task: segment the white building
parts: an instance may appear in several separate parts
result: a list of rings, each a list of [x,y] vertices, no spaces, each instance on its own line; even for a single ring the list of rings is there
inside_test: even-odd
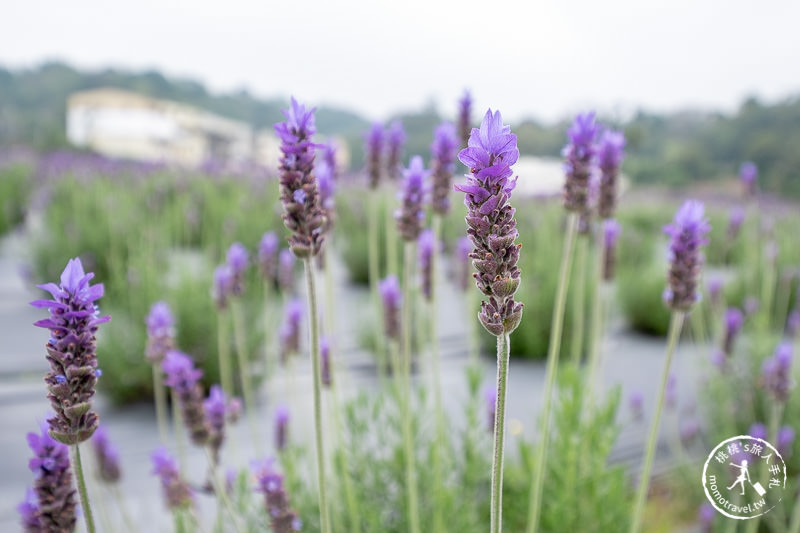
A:
[[[236,163],[251,159],[253,152],[253,136],[250,126],[243,122],[231,120],[190,106],[170,101],[154,99],[132,92],[114,88],[101,88],[75,93],[69,97],[67,108],[67,135],[70,142],[76,146],[90,149],[107,156],[147,161],[156,161],[187,166],[197,166],[209,160]]]

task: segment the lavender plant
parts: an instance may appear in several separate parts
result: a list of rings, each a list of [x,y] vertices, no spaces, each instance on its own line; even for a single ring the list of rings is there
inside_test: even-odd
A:
[[[389,178],[393,180],[401,177],[402,165],[402,156],[407,137],[402,122],[398,121],[394,121],[390,124],[386,134],[386,173]]]
[[[467,147],[471,133],[471,119],[472,99],[469,91],[465,90],[463,95],[458,104],[458,130],[460,142],[462,147]]]
[[[464,192],[468,213],[466,219],[468,228],[467,233],[475,246],[470,255],[477,273],[473,274],[478,288],[489,299],[481,302],[481,310],[478,317],[486,330],[497,338],[497,412],[495,420],[492,477],[491,532],[498,533],[502,530],[502,492],[505,422],[506,388],[510,347],[510,335],[521,322],[523,305],[513,299],[520,282],[520,272],[517,266],[520,246],[514,242],[518,235],[513,207],[508,203],[516,183],[511,167],[519,157],[515,135],[511,133],[509,125],[504,127],[500,113],[487,110],[480,127],[472,130],[467,147],[459,153],[459,158],[470,170],[465,185],[456,185],[456,190]]]
[[[162,300],[153,304],[145,321],[147,328],[147,342],[145,354],[152,367],[156,415],[160,438],[163,444],[167,442],[167,405],[163,382],[163,375],[161,364],[167,352],[175,348],[175,335],[174,320],[169,305]]]
[[[273,460],[266,460],[255,464],[253,470],[258,483],[258,490],[264,494],[266,511],[270,521],[270,528],[275,533],[291,533],[302,530],[302,522],[295,511],[291,507],[288,495],[284,487],[283,476],[275,471]]]
[[[162,367],[166,376],[165,384],[173,390],[181,408],[182,416],[184,423],[193,443],[199,446],[206,446],[210,435],[210,429],[203,405],[203,398],[202,387],[199,381],[202,376],[203,372],[195,367],[194,362],[190,356],[176,350],[170,350],[163,360]]]
[[[36,504],[28,497],[22,518],[28,527],[38,522],[41,528],[35,531],[73,531],[76,525],[76,493],[72,483],[72,470],[67,445],[52,439],[52,430],[43,425],[40,433],[28,433],[27,437],[28,443],[34,455],[29,462],[29,468],[35,474],[34,490],[36,497]]]

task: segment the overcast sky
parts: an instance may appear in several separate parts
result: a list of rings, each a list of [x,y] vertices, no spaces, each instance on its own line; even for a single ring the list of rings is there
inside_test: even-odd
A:
[[[465,87],[471,90],[479,113],[491,106],[513,121],[529,116],[548,121],[591,108],[622,114],[639,107],[655,111],[695,108],[732,110],[749,94],[770,102],[800,93],[800,30],[800,2],[794,0],[726,1],[680,0],[537,0],[523,1],[421,0],[326,0],[140,0],[131,3],[108,0],[18,0],[5,7],[0,23],[0,66],[31,67],[46,59],[61,59],[80,67],[157,68],[166,74],[196,78],[218,92],[242,88],[264,97],[293,95],[311,105],[334,104],[359,111],[372,119],[384,119],[393,113],[435,102],[441,112],[451,116]]]

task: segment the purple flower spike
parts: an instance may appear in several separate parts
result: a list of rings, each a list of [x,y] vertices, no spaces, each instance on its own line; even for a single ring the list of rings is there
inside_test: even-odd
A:
[[[301,530],[302,524],[296,513],[292,508],[283,483],[283,476],[274,470],[274,460],[267,460],[254,464],[254,473],[259,487],[259,491],[265,493],[265,503],[270,522],[271,531],[275,533],[292,533]]]
[[[497,403],[497,392],[496,385],[492,383],[493,384],[487,384],[484,388],[484,396],[486,408],[487,420],[487,430],[491,435],[494,431]]]
[[[619,224],[614,218],[608,218],[603,221],[603,234],[604,238],[603,257],[603,280],[610,281],[614,279],[616,260],[616,254],[617,242],[622,229]]]
[[[382,172],[382,156],[384,140],[384,132],[382,124],[374,122],[365,137],[365,156],[370,188],[375,189],[380,184]]]
[[[790,390],[793,386],[791,374],[792,350],[792,345],[788,342],[784,342],[779,344],[773,356],[765,360],[762,369],[762,376],[764,384],[768,391],[773,395],[774,399],[783,404],[787,402],[789,396]]]
[[[763,440],[767,438],[767,430],[763,423],[754,423],[749,429],[747,434],[752,437],[757,439],[761,439]]]
[[[444,122],[434,129],[434,139],[431,146],[432,188],[431,206],[434,211],[443,216],[448,214],[450,207],[449,194],[452,187],[451,183],[455,169],[455,161],[458,142],[454,124]]]
[[[671,264],[668,276],[668,286],[664,294],[664,300],[671,309],[678,311],[688,311],[699,298],[697,290],[697,285],[703,262],[701,247],[709,242],[706,237],[711,228],[705,216],[703,204],[699,201],[689,200],[683,204],[676,214],[673,223],[664,227],[664,232],[671,237],[668,258]]]
[[[795,430],[790,426],[782,426],[777,433],[776,447],[778,451],[784,458],[788,458],[791,454],[795,436]]]
[[[191,488],[181,477],[177,463],[164,447],[155,450],[151,455],[151,459],[153,466],[153,473],[157,475],[161,482],[163,494],[167,507],[172,510],[184,509],[193,506],[193,496]]]
[[[562,154],[566,160],[564,166],[566,177],[564,196],[564,203],[567,210],[580,213],[584,216],[589,212],[589,192],[590,178],[594,172],[595,158],[595,148],[594,141],[599,129],[595,121],[595,116],[594,112],[577,115],[567,133],[569,142],[563,149]]]
[[[147,331],[147,344],[145,353],[148,360],[152,364],[160,364],[168,351],[174,348],[175,342],[175,334],[174,319],[168,304],[162,300],[153,304],[146,319]]]
[[[295,278],[294,277],[295,255],[288,249],[282,249],[279,255],[278,285],[283,292],[289,294],[293,291]]]
[[[716,307],[720,303],[722,292],[723,287],[724,289],[724,282],[721,278],[715,277],[710,279],[707,284],[707,288],[710,302]]]
[[[469,287],[469,283],[472,278],[471,273],[470,254],[473,250],[472,242],[468,236],[464,235],[458,239],[455,252],[455,276],[456,284],[462,291],[466,291]]]
[[[286,306],[284,314],[284,321],[280,327],[279,332],[281,351],[281,362],[286,363],[289,357],[299,352],[300,348],[300,344],[301,330],[300,332],[301,321],[305,310],[302,300],[296,298],[289,301]]]
[[[249,256],[247,249],[240,242],[234,242],[227,251],[226,259],[226,263],[229,267],[232,275],[231,288],[231,294],[234,296],[242,296],[244,288],[244,278],[248,264]]]
[[[471,169],[465,184],[455,186],[457,190],[465,193],[465,202],[468,208],[466,220],[468,228],[467,232],[473,243],[475,249],[469,254],[477,271],[475,277],[477,288],[490,299],[482,302],[479,318],[484,327],[495,336],[511,333],[520,324],[523,305],[514,301],[513,297],[520,283],[520,272],[517,266],[520,245],[514,243],[518,235],[514,217],[515,209],[508,203],[517,179],[510,179],[513,173],[510,167],[517,161],[519,154],[516,135],[511,133],[509,125],[504,127],[500,113],[488,110],[479,129],[473,129],[467,147],[459,153],[459,160]]]
[[[425,182],[430,173],[425,170],[423,161],[420,156],[413,156],[407,169],[403,170],[404,180],[402,186],[401,196],[402,204],[400,208],[395,214],[399,233],[404,240],[410,241],[416,240],[421,232],[424,219],[423,203],[426,192]]]
[[[317,147],[321,150],[322,159],[331,171],[331,177],[334,182],[338,176],[337,153],[337,145],[331,138]]]
[[[698,520],[700,524],[700,529],[701,533],[711,533],[713,530],[713,526],[717,512],[710,503],[707,502],[702,504],[698,510]]]
[[[730,208],[729,219],[729,224],[727,230],[727,236],[729,240],[734,240],[739,234],[742,225],[745,219],[745,213],[744,209],[738,206]]]
[[[42,527],[41,531],[73,531],[76,523],[76,492],[73,488],[73,483],[68,448],[63,444],[54,440],[49,433],[47,426],[43,425],[40,433],[28,433],[26,438],[34,456],[29,462],[29,468],[35,474],[34,490],[38,498],[39,507],[38,516]]]
[[[617,195],[617,184],[620,168],[624,155],[625,139],[623,133],[609,130],[605,130],[600,137],[597,148],[597,157],[601,175],[598,211],[600,216],[605,219],[613,217],[616,205]]]
[[[406,134],[401,121],[394,121],[389,126],[387,133],[387,174],[390,179],[395,179],[399,176],[401,169],[401,160],[403,151],[406,141]]]
[[[229,265],[225,264],[217,267],[214,272],[213,276],[212,297],[218,310],[222,310],[227,308],[228,299],[232,296],[234,279],[233,273]]]
[[[112,445],[105,427],[100,425],[91,440],[99,468],[99,476],[101,480],[107,483],[116,483],[121,478],[121,470],[119,462],[119,451]]]
[[[793,309],[789,314],[787,318],[786,327],[787,334],[789,338],[796,338],[800,332],[800,309]]]
[[[467,147],[471,131],[471,117],[472,99],[469,91],[465,90],[463,97],[459,101],[458,123],[459,135],[461,142],[461,146]]]
[[[219,464],[219,453],[222,445],[225,439],[225,428],[226,418],[228,414],[228,404],[225,393],[219,385],[212,385],[210,389],[208,397],[202,403],[205,414],[207,426],[210,430],[207,443],[211,449],[213,459],[215,464]]]
[[[30,303],[33,307],[50,310],[50,317],[33,324],[50,330],[50,338],[46,347],[50,370],[44,379],[48,389],[48,398],[56,414],[48,420],[51,436],[56,440],[65,444],[76,444],[89,439],[98,426],[98,416],[92,409],[91,400],[94,395],[97,378],[96,334],[99,325],[110,320],[110,316],[101,316],[95,302],[104,295],[103,284],[89,285],[94,273],[84,273],[80,259],[76,258],[69,261],[61,276],[61,285],[50,283],[37,286],[53,295],[53,300],[37,300]]]
[[[44,531],[39,516],[39,507],[36,492],[31,488],[27,488],[26,493],[25,500],[19,504],[16,508],[20,515],[20,522],[24,533],[41,533]]]
[[[279,246],[279,241],[277,235],[273,232],[268,232],[263,235],[258,248],[258,259],[259,269],[264,280],[269,281],[277,279],[277,274],[278,270],[277,261]]]
[[[331,348],[329,339],[323,336],[320,340],[321,370],[321,381],[324,386],[330,387],[332,384],[331,354],[330,355]]]
[[[733,351],[733,344],[744,323],[744,314],[737,308],[733,307],[727,309],[725,315],[725,331],[722,349],[727,356],[731,356]]]
[[[290,415],[288,407],[283,404],[276,406],[275,415],[275,446],[278,451],[282,451],[286,449],[288,443],[288,439]]]
[[[307,109],[292,97],[290,109],[283,112],[288,121],[275,124],[275,130],[281,140],[282,155],[279,166],[281,199],[284,209],[283,219],[285,225],[292,233],[289,242],[292,252],[298,257],[303,258],[316,255],[321,248],[324,236],[321,229],[324,223],[324,215],[321,208],[317,182],[313,173],[315,153],[315,146],[311,139],[315,131],[313,109]]]
[[[748,161],[743,163],[740,168],[740,177],[745,189],[745,196],[755,196],[757,188],[758,169],[754,163]]]
[[[422,231],[418,240],[418,251],[419,269],[421,278],[422,292],[426,300],[430,301],[432,294],[432,277],[433,279],[432,264],[433,256],[436,251],[436,240],[433,230],[428,228]]]
[[[202,446],[207,444],[210,434],[210,430],[203,406],[203,397],[202,388],[199,381],[203,374],[201,370],[195,368],[194,362],[190,356],[175,350],[168,352],[162,364],[162,368],[166,376],[165,384],[173,390],[181,407],[185,426],[189,431],[193,443]]]
[[[397,277],[394,275],[390,275],[379,283],[378,288],[383,305],[384,317],[384,332],[389,339],[400,340],[401,324],[400,320],[402,301],[402,294]]]

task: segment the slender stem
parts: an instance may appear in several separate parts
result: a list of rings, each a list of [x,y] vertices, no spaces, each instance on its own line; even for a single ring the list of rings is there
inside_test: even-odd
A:
[[[163,372],[159,363],[152,365],[153,382],[155,405],[156,414],[159,437],[162,444],[166,445],[168,437],[167,422],[167,408],[165,391],[163,383]]]
[[[309,320],[309,333],[311,348],[313,379],[313,393],[315,433],[318,487],[320,507],[320,523],[322,533],[331,533],[330,518],[325,480],[324,446],[322,429],[321,384],[321,370],[316,293],[312,261],[314,257],[306,257],[304,260],[307,289]]]
[[[369,200],[367,229],[368,233],[368,270],[369,280],[374,311],[376,316],[380,317],[382,313],[382,306],[380,296],[378,290],[378,284],[380,275],[379,270],[379,255],[378,218],[378,203],[380,199],[378,190],[372,190]],[[387,369],[387,358],[386,343],[383,335],[376,334],[376,349],[378,362],[378,376],[383,377]]]
[[[79,444],[75,443],[70,446],[71,458],[72,464],[76,479],[79,497],[88,533],[95,533],[96,531],[92,510],[90,504],[80,453]]]
[[[497,399],[494,430],[494,447],[492,471],[491,500],[491,533],[500,533],[502,529],[502,499],[505,425],[505,413],[508,367],[510,351],[510,335],[506,333],[497,337]]]
[[[221,481],[218,476],[218,469],[215,463],[212,452],[209,447],[204,447],[209,467],[209,475],[215,495],[229,514],[235,530],[239,533],[244,533],[245,530],[238,519],[239,514],[234,507],[227,493],[225,485]]]
[[[218,311],[218,333],[217,337],[218,343],[218,350],[219,366],[221,385],[227,397],[231,398],[235,396],[235,392],[233,384],[228,339],[228,315],[224,310]]]
[[[404,250],[403,287],[402,354],[402,378],[404,390],[401,398],[403,431],[406,462],[406,478],[409,516],[409,525],[411,533],[420,533],[416,468],[411,410],[411,384],[410,380],[411,366],[411,329],[412,313],[411,282],[415,264],[416,242],[406,240]]]
[[[773,443],[777,443],[777,436],[783,411],[783,405],[777,402],[773,402],[770,409],[768,425],[768,442]],[[745,532],[748,533],[754,533],[758,530],[758,526],[760,522],[761,516],[756,516],[749,520]],[[759,481],[763,484],[767,484],[768,478],[768,470],[762,469]]]
[[[129,533],[136,533],[138,530],[125,502],[125,500],[117,484],[113,484],[111,487],[111,491],[122,516],[125,525]]]
[[[585,306],[587,266],[587,256],[589,236],[581,234],[577,236],[575,264],[576,285],[573,300],[573,308],[572,312],[573,320],[573,330],[571,333],[572,342],[571,346],[570,359],[571,363],[576,366],[580,364],[584,343]]]
[[[256,422],[256,404],[250,372],[249,358],[247,354],[247,348],[244,327],[244,321],[241,301],[237,299],[231,302],[233,318],[235,344],[239,374],[242,387],[246,412],[255,451],[261,450],[260,440]]]
[[[267,396],[269,397],[270,388],[268,388],[274,365],[274,360],[271,356],[270,343],[270,336],[269,332],[273,330],[271,314],[271,303],[273,292],[272,280],[264,280],[263,297],[264,301],[263,310],[263,321],[264,349],[264,380],[267,387]]]
[[[183,415],[181,411],[181,404],[174,389],[170,389],[172,412],[173,431],[177,447],[177,455],[179,467],[181,475],[185,475],[187,466],[186,455],[186,451],[187,445],[186,440],[186,436],[183,430]]]
[[[594,395],[600,361],[601,346],[603,335],[604,313],[608,297],[607,284],[603,279],[603,247],[597,239],[593,248],[595,292],[592,302],[591,319],[589,338],[589,360],[586,387],[587,391],[583,399],[587,404],[587,412],[595,406]]]
[[[528,523],[527,528],[527,533],[533,533],[537,532],[541,508],[542,488],[547,457],[547,448],[549,441],[549,434],[551,403],[551,399],[556,377],[559,357],[567,289],[571,269],[573,253],[573,246],[577,230],[578,214],[570,212],[568,216],[568,221],[560,269],[559,280],[553,314],[549,343],[544,395],[544,401],[541,424],[542,424],[540,445],[537,450],[537,457],[534,463],[536,468],[531,485]]]
[[[440,362],[440,355],[438,339],[436,298],[438,286],[437,272],[440,236],[441,232],[441,217],[438,213],[433,216],[433,224],[434,243],[430,266],[431,272],[431,280],[429,310],[429,328],[432,356],[433,375],[434,403],[436,422],[436,437],[433,448],[434,487],[433,518],[433,533],[441,533],[445,531],[443,512],[443,504],[441,496],[444,490],[441,457],[441,447],[445,437],[444,416],[442,405]]]
[[[685,317],[685,312],[673,311],[671,316],[666,354],[656,406],[652,421],[648,439],[645,449],[645,454],[641,477],[638,487],[630,530],[631,533],[638,533],[641,529],[644,509],[650,484],[650,477],[658,436],[661,414],[663,409],[665,393],[669,377],[671,364]]]
[[[387,208],[386,212],[385,233],[386,257],[386,274],[398,274],[397,239],[398,235],[393,212],[391,208]]]

